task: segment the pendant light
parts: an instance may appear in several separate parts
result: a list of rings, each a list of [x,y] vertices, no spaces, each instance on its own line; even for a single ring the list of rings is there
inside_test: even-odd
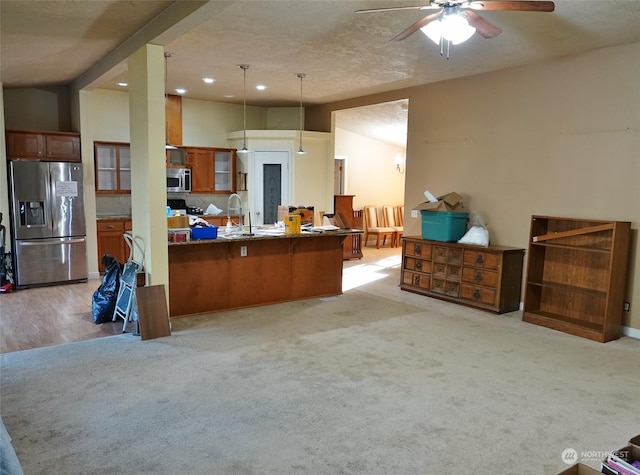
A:
[[[164,54],[165,62],[164,81],[164,85],[165,95],[164,93],[165,101],[165,114],[166,116],[166,111],[168,99],[166,91],[167,89],[167,66],[168,58],[172,56],[172,53],[165,51]],[[168,139],[168,121],[165,116],[165,150],[174,150],[178,148],[171,144]]]
[[[250,68],[250,65],[246,64],[239,64],[238,67],[243,70],[243,147],[236,153],[248,153],[249,151],[247,147],[246,132],[246,70]]]
[[[299,148],[296,154],[307,154],[303,149],[302,143],[303,125],[303,114],[302,91],[302,83],[303,79],[307,76],[305,73],[297,73],[296,75],[300,80],[300,128],[299,135],[300,133],[299,142]]]

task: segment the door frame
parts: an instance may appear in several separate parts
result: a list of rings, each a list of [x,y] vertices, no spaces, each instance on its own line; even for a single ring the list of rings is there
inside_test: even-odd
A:
[[[263,183],[264,178],[263,171],[263,165],[268,164],[281,164],[281,197],[285,204],[289,205],[292,198],[292,180],[291,159],[292,153],[291,149],[273,149],[271,150],[255,150],[253,160],[254,191],[251,206],[251,211],[253,224],[260,225],[264,224]],[[276,153],[279,157],[275,158]]]

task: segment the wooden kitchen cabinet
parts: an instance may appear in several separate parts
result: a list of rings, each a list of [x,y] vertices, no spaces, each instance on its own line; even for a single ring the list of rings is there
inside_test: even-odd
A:
[[[416,237],[404,237],[400,288],[404,290],[499,313],[509,312],[518,310],[520,302],[524,249],[504,246],[493,246],[485,247],[426,240]]]
[[[110,255],[117,259],[120,263],[124,264],[129,256],[129,249],[123,237],[125,231],[132,231],[132,221],[128,219],[113,218],[115,219],[101,219],[97,221],[97,236],[98,258],[98,266],[100,274],[104,273],[105,269],[102,263],[102,258],[105,253]]]
[[[204,148],[198,148],[188,147],[186,152],[187,162],[187,166],[191,168],[191,178],[192,176],[191,192],[196,193],[212,193],[215,191],[214,184],[214,154],[213,150]]]
[[[203,216],[202,218],[209,223],[217,226],[222,227],[226,226],[227,220],[228,219],[226,215],[221,215],[217,216]],[[230,216],[232,223],[238,223],[238,215],[234,215]]]
[[[236,149],[211,148],[205,147],[186,147],[187,165],[192,171],[192,193],[220,193],[229,194],[236,191],[235,183],[236,155]]]
[[[96,189],[96,194],[131,194],[131,167],[130,146],[128,143],[112,142],[94,142],[95,183]]]
[[[542,216],[532,216],[531,223],[523,320],[532,323],[601,342],[606,342],[620,337],[627,269],[629,264],[630,222],[591,220]]]
[[[81,162],[80,142],[79,133],[26,131],[8,130],[6,134],[7,158],[12,159],[36,159],[48,161],[58,161]]]

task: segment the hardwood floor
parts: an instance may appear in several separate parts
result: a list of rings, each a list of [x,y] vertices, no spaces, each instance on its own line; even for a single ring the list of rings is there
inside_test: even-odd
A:
[[[102,282],[98,279],[93,279],[85,283],[81,283],[17,290],[13,292],[0,294],[0,353],[4,353],[77,341],[118,334],[122,332],[122,320],[98,324],[93,323],[92,306],[92,295]]]
[[[72,284],[19,290],[9,293],[0,293],[0,353],[5,353],[90,339],[119,334],[122,330],[122,320],[94,325],[91,307],[93,294],[101,283],[101,279],[93,279],[85,283]],[[364,258],[344,261],[345,270],[351,267],[367,269],[365,265],[402,253],[400,248],[385,248],[377,249],[368,247],[363,250]],[[348,277],[344,274],[343,285],[346,291],[354,277]]]

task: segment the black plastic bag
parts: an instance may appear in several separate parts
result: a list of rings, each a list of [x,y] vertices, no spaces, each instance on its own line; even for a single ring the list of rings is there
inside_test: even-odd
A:
[[[117,299],[119,288],[120,276],[122,268],[121,264],[113,257],[108,254],[104,254],[102,258],[102,263],[105,268],[102,283],[94,293],[92,299],[92,310],[94,323],[99,324],[112,321]]]

